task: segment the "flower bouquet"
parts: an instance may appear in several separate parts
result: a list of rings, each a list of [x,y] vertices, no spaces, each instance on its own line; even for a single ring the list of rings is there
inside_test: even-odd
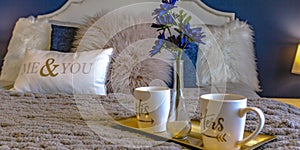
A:
[[[192,49],[188,47],[192,46],[192,41],[201,44],[205,44],[202,39],[205,37],[204,32],[202,32],[202,28],[200,27],[191,28],[190,22],[192,17],[188,15],[183,10],[175,11],[177,7],[176,4],[177,0],[162,0],[162,3],[159,8],[155,9],[152,15],[153,15],[156,22],[151,25],[152,28],[156,28],[159,33],[158,39],[155,42],[155,44],[149,54],[152,56],[162,51],[160,50],[166,49],[170,51],[174,54],[175,58],[174,65],[174,73],[173,88],[171,102],[171,108],[169,113],[169,117],[167,125],[167,130],[171,137],[179,139],[183,139],[187,137],[191,129],[191,123],[187,112],[185,106],[183,94],[183,54],[186,49]]]

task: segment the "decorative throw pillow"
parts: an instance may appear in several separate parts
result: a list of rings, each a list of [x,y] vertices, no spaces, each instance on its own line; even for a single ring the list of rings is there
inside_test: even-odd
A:
[[[51,45],[50,50],[58,51],[63,52],[70,52],[72,47],[72,44],[74,40],[76,33],[77,29],[76,27],[72,27],[66,26],[56,25],[52,24],[51,26],[52,30],[51,35]]]
[[[245,84],[255,91],[260,91],[259,82],[257,76],[257,71],[254,52],[253,39],[253,31],[247,23],[237,20],[235,20],[226,24],[222,26],[210,26],[203,28],[206,35],[204,39],[205,45],[199,45],[199,51],[197,65],[198,83],[196,83],[200,86],[205,85],[217,85],[229,83],[228,82]]]
[[[187,88],[193,88],[197,87],[197,79],[196,68],[196,64],[198,56],[198,45],[199,44],[191,42],[188,47],[187,46],[183,54],[184,66],[184,87]]]
[[[145,21],[142,14],[136,15],[121,14],[117,13],[113,13],[108,15],[99,15],[88,20],[86,24],[79,28],[76,38],[74,42],[74,47],[77,47],[77,51],[84,50],[91,50],[97,48],[113,47],[114,49],[107,82],[108,92],[113,93],[128,93],[132,92],[134,88],[141,86],[156,85],[166,86],[170,84],[172,79],[172,63],[173,55],[167,51],[165,51],[155,57],[151,57],[149,52],[154,44],[154,42],[157,38],[157,34],[156,30],[150,27],[149,20]]]
[[[79,49],[85,49],[85,50],[98,48],[113,47],[114,51],[110,67],[110,71],[108,77],[108,92],[128,92],[139,86],[147,86],[151,84],[172,86],[173,73],[172,68],[174,56],[167,51],[165,51],[154,57],[150,57],[149,52],[157,39],[158,33],[155,29],[151,28],[151,25],[153,21],[151,15],[147,14],[131,15],[124,13],[119,13],[115,12],[111,14],[106,14],[102,12],[93,17],[86,18],[86,23],[81,26],[77,32],[76,40],[73,42],[75,48],[72,50],[76,51],[76,47]],[[185,60],[184,75],[185,87],[196,87],[196,69],[195,69],[198,51],[198,45],[192,43],[184,55],[183,59]],[[149,20],[146,19],[142,16],[150,16]],[[156,83],[160,80],[163,82]]]
[[[24,92],[45,93],[57,93],[80,94],[89,94],[106,95],[105,81],[106,81],[107,70],[110,60],[113,49],[109,48],[110,49],[105,49],[82,52],[72,53],[64,53],[53,51],[31,50],[27,50],[22,66],[17,79],[14,85],[14,89],[18,91]]]
[[[2,80],[14,82],[17,78],[26,49],[42,49],[49,50],[50,46],[51,27],[47,20],[43,20],[35,19],[33,16],[26,18],[21,18],[17,21],[13,31],[13,33],[8,46],[8,50],[6,55],[4,58],[4,63],[2,69],[0,80]]]

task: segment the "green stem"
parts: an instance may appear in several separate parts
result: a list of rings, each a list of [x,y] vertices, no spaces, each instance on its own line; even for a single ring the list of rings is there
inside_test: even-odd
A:
[[[178,117],[179,113],[178,115],[179,111],[178,111],[182,95],[181,78],[181,71],[183,71],[181,67],[181,60],[176,60],[176,65],[175,63],[176,67],[175,65],[176,69],[176,87],[175,85],[176,90],[175,105],[176,117]],[[176,119],[177,121],[177,118]]]
[[[178,60],[182,60],[182,58],[183,50],[179,50],[179,55],[178,53],[179,57],[178,55]]]

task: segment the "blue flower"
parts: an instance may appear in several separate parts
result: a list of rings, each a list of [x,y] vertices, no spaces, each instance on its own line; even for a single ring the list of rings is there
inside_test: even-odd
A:
[[[162,3],[159,8],[156,8],[152,14],[156,22],[151,25],[151,27],[156,28],[160,33],[157,41],[156,39],[155,44],[150,51],[151,55],[152,56],[160,52],[164,48],[169,50],[175,54],[177,60],[182,58],[183,51],[188,51],[192,47],[196,47],[195,44],[193,46],[193,41],[201,44],[205,44],[202,39],[205,37],[204,32],[202,32],[202,28],[191,28],[190,25],[191,16],[189,16],[181,9],[178,14],[177,11],[172,10],[177,7],[175,5],[178,0],[162,0]],[[177,33],[175,34],[171,33],[175,30]]]
[[[186,42],[188,42],[186,37],[184,35],[182,38],[181,36],[180,42],[181,40],[181,45],[178,47],[183,48],[187,46],[186,43],[189,44]],[[180,37],[179,36],[179,38],[180,38]]]
[[[205,43],[202,39],[207,36],[203,34],[205,33],[203,31],[202,33],[202,28],[193,28],[190,34],[190,35],[194,41],[199,42],[197,43],[205,44]]]
[[[156,16],[155,18],[157,22],[158,23],[162,25],[174,25],[175,23],[174,17],[170,14],[165,14],[167,15],[160,16]]]
[[[190,24],[188,23],[184,24],[183,24],[181,28],[182,28],[182,33],[187,36],[193,41],[203,44],[205,44],[202,40],[205,36],[203,31],[202,33],[202,29],[201,27],[195,28],[190,28]]]
[[[155,41],[155,45],[153,46],[151,52],[150,50],[150,55],[151,57],[155,55],[161,51],[161,49],[163,46],[165,42],[165,39],[159,39]]]
[[[158,39],[165,39],[165,34],[164,33],[160,33],[160,36],[159,34]]]
[[[176,7],[176,6],[168,4],[164,4],[166,3],[162,4],[161,3],[160,8],[156,8],[152,14],[153,16],[157,15],[155,16],[162,16],[168,14],[170,10]]]
[[[163,3],[172,4],[170,5],[175,5],[177,1],[178,0],[162,0]]]

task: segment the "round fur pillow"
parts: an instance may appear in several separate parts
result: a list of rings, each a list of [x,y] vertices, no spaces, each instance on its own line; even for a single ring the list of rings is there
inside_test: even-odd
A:
[[[108,93],[131,93],[136,87],[153,85],[166,86],[171,84],[172,74],[172,64],[173,56],[169,51],[165,51],[153,57],[151,57],[149,52],[154,44],[158,34],[155,29],[151,28],[151,22],[148,17],[141,17],[143,14],[135,15],[122,13],[113,11],[104,15],[99,15],[87,19],[86,24],[82,25],[77,32],[76,39],[73,44],[74,48],[73,51],[91,50],[95,49],[112,47],[114,50],[109,69],[107,79],[107,89]]]

